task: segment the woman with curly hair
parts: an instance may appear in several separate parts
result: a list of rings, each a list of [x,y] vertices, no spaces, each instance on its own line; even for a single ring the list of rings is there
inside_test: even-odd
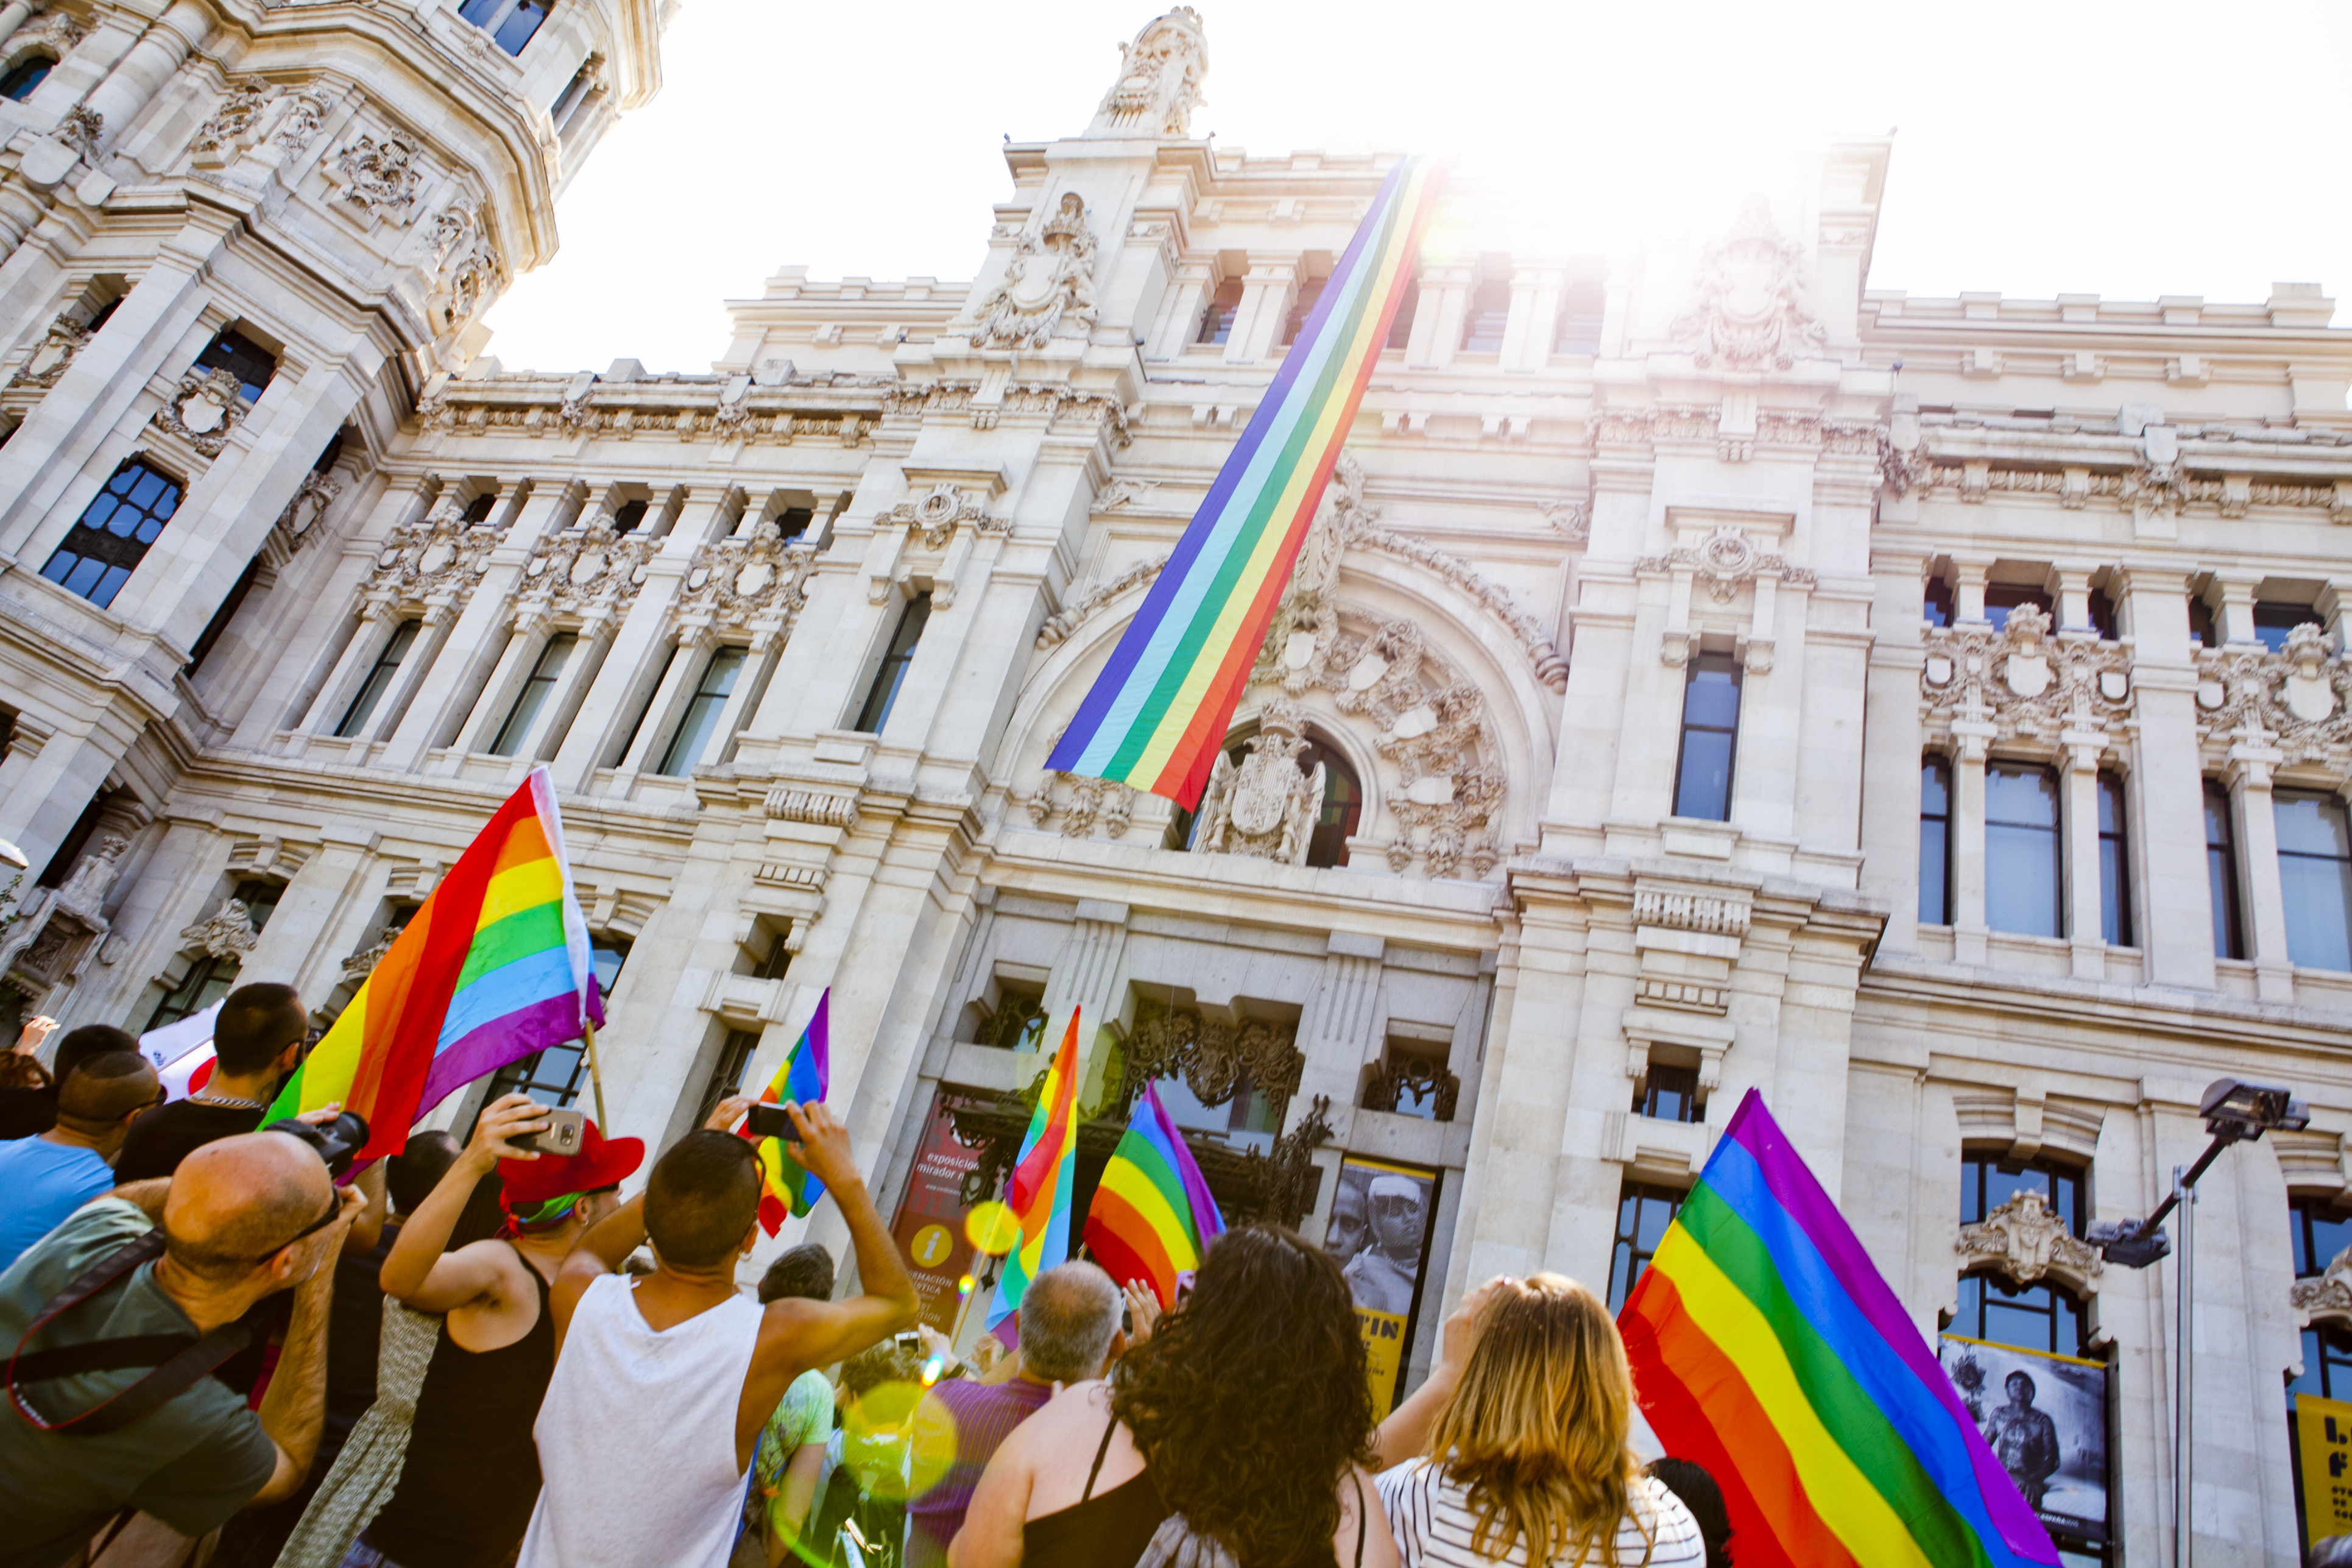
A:
[[[1645,1475],[1628,1441],[1633,1385],[1622,1341],[1602,1303],[1580,1284],[1553,1273],[1492,1284],[1475,1321],[1476,1335],[1428,1439],[1429,1455],[1384,1472],[1377,1480],[1403,1568],[1476,1568],[1492,1563],[1550,1568],[1705,1568],[1706,1551],[1697,1525],[1672,1491]]]
[[[1232,1230],[1212,1246],[1189,1298],[1117,1364],[1109,1380],[1071,1384],[1015,1430],[992,1458],[950,1556],[956,1568],[1396,1568],[1394,1549],[1366,1467],[1374,1458],[1372,1413],[1355,1311],[1337,1263],[1288,1228],[1252,1224]]]

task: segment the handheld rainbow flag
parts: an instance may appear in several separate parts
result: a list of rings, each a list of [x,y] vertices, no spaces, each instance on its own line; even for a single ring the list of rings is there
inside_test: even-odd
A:
[[[829,1091],[829,985],[821,996],[805,1028],[759,1099],[760,1104],[824,1100]],[[757,1139],[756,1151],[764,1181],[757,1217],[769,1237],[776,1236],[787,1213],[795,1217],[805,1215],[824,1194],[823,1184],[791,1157],[782,1138]]]
[[[574,898],[553,786],[541,766],[497,812],[404,927],[332,1026],[281,1090],[268,1115],[274,1120],[338,1102],[366,1118],[371,1135],[359,1158],[368,1161],[401,1152],[415,1118],[464,1083],[541,1049],[578,1038],[604,1019],[586,924]]]
[[[1097,1188],[1083,1231],[1083,1241],[1094,1258],[1121,1285],[1139,1279],[1150,1281],[1163,1308],[1173,1307],[1178,1275],[1200,1268],[1209,1243],[1224,1231],[1222,1217],[1196,1163],[1152,1085],[1148,1084],[1134,1104],[1129,1127],[1114,1151]]]
[[[1705,1466],[1723,1489],[1742,1563],[1817,1568],[2002,1568],[2059,1562],[2046,1533],[1970,1420],[1944,1372],[1843,1218],[1750,1089],[1619,1317],[1641,1405],[1666,1450]]]
[[[985,1326],[992,1328],[1016,1310],[1028,1282],[1045,1269],[1070,1258],[1069,1210],[1075,1184],[1077,1122],[1076,1100],[1079,1068],[1080,1010],[1074,1008],[1064,1039],[1050,1067],[1007,1189],[1006,1200],[1019,1224],[1021,1241],[1006,1258]]]
[[[1051,769],[1114,780],[1195,807],[1414,268],[1421,238],[1443,177],[1434,163],[1416,156],[1391,170],[1244,431],[1046,764]]]

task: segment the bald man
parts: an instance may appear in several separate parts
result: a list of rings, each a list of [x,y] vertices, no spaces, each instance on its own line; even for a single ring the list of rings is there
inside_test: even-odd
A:
[[[334,1273],[330,1264],[362,1201],[357,1190],[338,1189],[310,1146],[282,1132],[257,1132],[224,1138],[189,1153],[171,1178],[126,1186],[81,1207],[0,1275],[0,1351],[42,1351],[141,1336],[197,1336],[238,1321],[256,1302],[282,1290],[294,1292],[292,1317],[268,1393],[257,1415],[216,1380],[203,1376],[152,1412],[109,1433],[47,1432],[16,1412],[0,1422],[0,1568],[49,1568],[68,1562],[123,1507],[145,1510],[187,1536],[202,1537],[247,1506],[290,1496],[310,1468],[322,1425],[326,1317]],[[53,1425],[81,1415],[142,1379],[149,1369],[136,1366],[17,1384],[14,1393]],[[79,1276],[146,1238],[161,1223],[162,1253],[126,1269],[27,1341],[27,1331],[47,1303]]]
[[[132,1120],[160,1099],[160,1084],[153,1068],[135,1051],[117,1051],[79,1061],[58,1087],[55,1126],[39,1135],[0,1143],[0,1272],[76,1209],[115,1185],[111,1162],[122,1146]]]

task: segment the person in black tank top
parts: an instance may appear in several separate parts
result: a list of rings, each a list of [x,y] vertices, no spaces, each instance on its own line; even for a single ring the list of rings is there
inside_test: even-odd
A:
[[[1148,1468],[1097,1496],[1094,1489],[1118,1426],[1115,1418],[1106,1423],[1080,1501],[1071,1508],[1027,1521],[1024,1527],[1024,1568],[1096,1568],[1101,1564],[1130,1564],[1139,1557],[1169,1513]]]

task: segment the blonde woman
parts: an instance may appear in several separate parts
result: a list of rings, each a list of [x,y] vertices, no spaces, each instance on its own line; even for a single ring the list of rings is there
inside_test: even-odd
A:
[[[1705,1546],[1692,1516],[1669,1490],[1643,1475],[1628,1440],[1633,1388],[1621,1339],[1602,1303],[1580,1285],[1556,1274],[1487,1286],[1459,1379],[1436,1417],[1425,1458],[1409,1460],[1377,1478],[1403,1568],[1476,1568],[1498,1563],[1526,1568],[1705,1568]]]

